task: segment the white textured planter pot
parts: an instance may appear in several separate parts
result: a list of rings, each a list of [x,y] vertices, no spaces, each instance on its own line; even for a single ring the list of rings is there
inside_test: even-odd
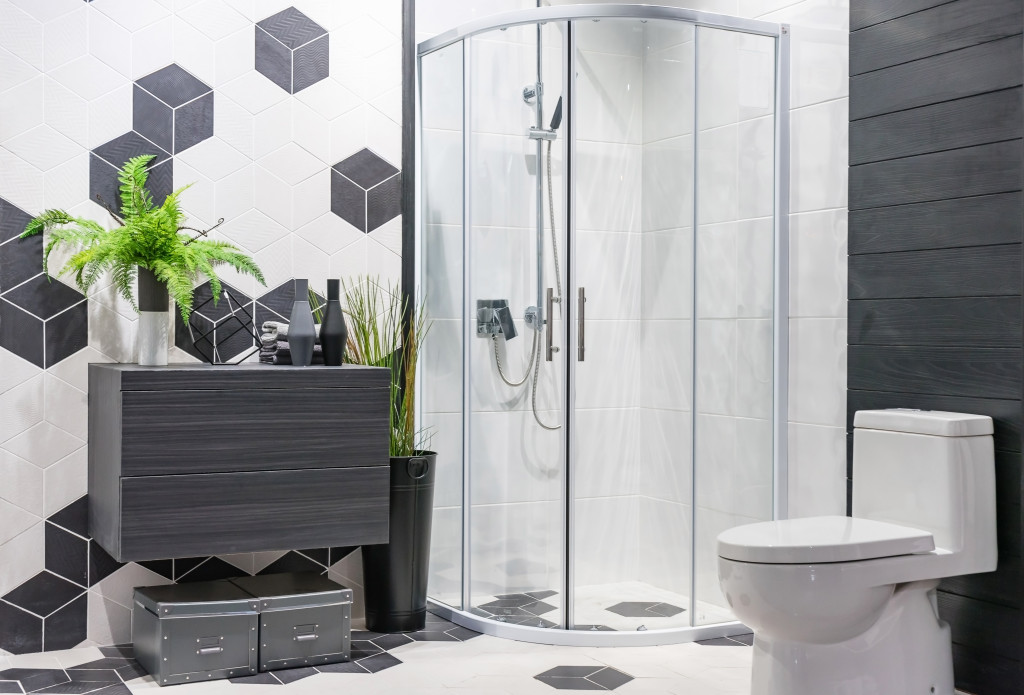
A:
[[[168,362],[169,338],[168,324],[169,299],[166,286],[158,280],[150,270],[140,267],[138,271],[138,293],[139,321],[137,339],[138,364],[145,366],[165,366]]]

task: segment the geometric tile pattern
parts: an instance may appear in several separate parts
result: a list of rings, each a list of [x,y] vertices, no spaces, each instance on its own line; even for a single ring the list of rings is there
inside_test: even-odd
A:
[[[625,617],[671,617],[676,615],[685,611],[685,609],[670,604],[658,602],[622,602],[606,608],[609,611]]]
[[[400,664],[401,660],[388,652],[407,643],[431,641],[460,642],[477,637],[480,633],[456,625],[428,612],[424,629],[416,632],[395,634],[385,634],[353,629],[351,639],[351,661],[315,667],[305,667],[261,673],[255,675],[229,679],[232,683],[277,685],[289,683],[321,673],[376,673]]]
[[[115,560],[88,535],[88,498],[82,497],[47,518],[45,522],[45,570],[0,597],[0,649],[14,654],[71,649],[86,640],[88,603],[86,592],[127,566]],[[247,575],[253,573],[217,557],[192,557],[138,563],[147,570],[176,583],[217,580]],[[260,575],[282,572],[313,571],[322,574],[353,551],[355,547],[337,547],[284,552],[258,569]],[[130,598],[120,598],[125,604],[130,604]]]
[[[42,236],[17,239],[32,215],[50,207],[109,223],[97,203],[119,207],[115,172],[131,156],[154,153],[148,184],[158,204],[173,187],[195,182],[181,201],[194,226],[205,228],[224,216],[228,223],[216,232],[250,250],[273,281],[269,289],[239,283],[247,304],[265,319],[288,320],[294,276],[396,275],[395,254],[373,254],[384,242],[360,233],[332,213],[329,163],[369,146],[398,161],[400,109],[380,95],[398,93],[402,76],[397,63],[366,58],[400,45],[400,15],[369,4],[305,0],[300,11],[231,0],[178,3],[160,0],[86,2],[15,0],[2,3],[4,69],[0,73],[0,409],[0,631],[0,653],[53,650],[87,639],[102,645],[126,641],[130,601],[125,592],[130,581],[187,581],[292,567],[324,569],[351,550],[343,548],[119,564],[89,537],[85,512],[87,364],[93,361],[131,361],[137,315],[102,285],[88,300],[63,282],[42,277]],[[376,204],[367,220],[364,182],[360,231],[392,212]],[[61,607],[33,601],[50,590],[55,600],[76,594]],[[315,172],[290,154],[300,148],[318,163]],[[0,693],[22,685],[0,677]],[[288,82],[274,77],[281,72],[287,54]],[[263,215],[260,205],[280,214]]]
[[[558,625],[539,616],[557,610],[557,607],[544,602],[542,599],[555,595],[554,591],[541,591],[518,594],[506,594],[496,596],[494,601],[482,604],[473,608],[472,612],[482,616],[499,622],[549,628]]]
[[[369,233],[401,214],[401,171],[368,148],[364,148],[334,165],[331,170],[331,211],[361,231]]]
[[[699,641],[696,643],[702,646],[752,646],[754,637],[753,633],[748,633],[729,637],[717,638]]]
[[[213,135],[214,94],[211,88],[176,64],[172,64],[135,81],[133,95],[133,130],[168,152],[177,154]]]
[[[471,607],[469,612],[498,622],[544,628],[557,628],[558,624],[542,616],[558,609],[544,600],[556,596],[558,592],[549,590],[531,592],[497,595],[494,600],[480,605]],[[572,629],[580,631],[616,631],[612,628],[602,624],[585,624],[575,623]]]
[[[287,92],[294,94],[328,77],[329,71],[329,36],[326,30],[294,7],[290,7],[257,23],[255,35],[255,69]]]
[[[179,312],[175,312],[175,345],[200,360],[226,362],[253,348],[255,344],[253,313],[254,309],[253,300],[238,290],[224,283],[221,295],[216,305],[212,300],[211,282],[207,281],[195,289],[193,311],[190,315],[188,325],[183,322]]]
[[[557,666],[534,677],[556,689],[579,690],[613,690],[633,680],[631,676],[612,667],[592,666]]]
[[[123,684],[147,674],[134,658],[131,644],[99,648],[104,658],[60,669],[36,668],[12,668],[0,671],[0,683],[6,681],[18,684],[19,690],[2,692],[26,692],[63,693],[109,695],[131,695],[131,691]]]
[[[42,271],[43,237],[39,235],[22,240],[18,236],[32,217],[8,201],[0,199],[0,346],[41,368],[50,367],[85,347],[88,340],[88,309],[84,295],[61,282],[49,280]]]
[[[125,684],[133,680],[148,675],[135,658],[131,643],[99,648],[102,658],[60,669],[46,668],[10,668],[0,671],[0,692],[32,693],[36,692],[111,695],[132,695]],[[229,679],[231,683],[250,685],[277,685],[288,684],[321,673],[352,673],[361,674],[376,673],[403,663],[388,651],[413,642],[465,642],[481,634],[428,613],[425,629],[413,633],[387,634],[356,630],[352,632],[351,661],[321,666],[286,669]],[[16,685],[11,690],[3,688],[7,683]]]

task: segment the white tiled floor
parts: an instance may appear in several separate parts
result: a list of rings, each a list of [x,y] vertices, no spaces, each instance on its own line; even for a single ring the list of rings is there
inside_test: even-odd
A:
[[[557,666],[611,666],[632,676],[633,680],[615,689],[620,693],[659,693],[663,695],[748,695],[752,649],[744,645],[720,646],[695,644],[634,648],[575,648],[530,644],[481,635],[466,642],[414,642],[390,650],[402,663],[374,674],[318,674],[281,686],[243,684],[221,681],[171,686],[177,695],[317,695],[324,693],[431,695],[443,693],[505,695],[556,693],[555,689],[533,677]],[[103,657],[95,647],[43,654],[0,657],[0,671],[10,668],[64,668]],[[149,676],[128,682],[131,693],[155,693],[159,686]]]

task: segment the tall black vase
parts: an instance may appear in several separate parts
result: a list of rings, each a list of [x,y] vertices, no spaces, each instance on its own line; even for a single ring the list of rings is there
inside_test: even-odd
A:
[[[291,353],[292,364],[298,366],[309,366],[312,362],[316,333],[309,301],[308,280],[302,279],[295,279],[295,292],[288,330],[288,341]]]
[[[340,304],[340,280],[330,278],[327,282],[327,302],[324,312],[320,332],[320,338],[325,366],[340,366],[343,362],[345,348],[347,341],[347,330]]]

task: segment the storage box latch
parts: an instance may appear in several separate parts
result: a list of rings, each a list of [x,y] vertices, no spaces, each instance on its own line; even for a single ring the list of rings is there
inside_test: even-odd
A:
[[[298,625],[293,627],[293,641],[302,642],[317,640],[318,638],[317,632],[318,624],[307,624],[305,625]]]

